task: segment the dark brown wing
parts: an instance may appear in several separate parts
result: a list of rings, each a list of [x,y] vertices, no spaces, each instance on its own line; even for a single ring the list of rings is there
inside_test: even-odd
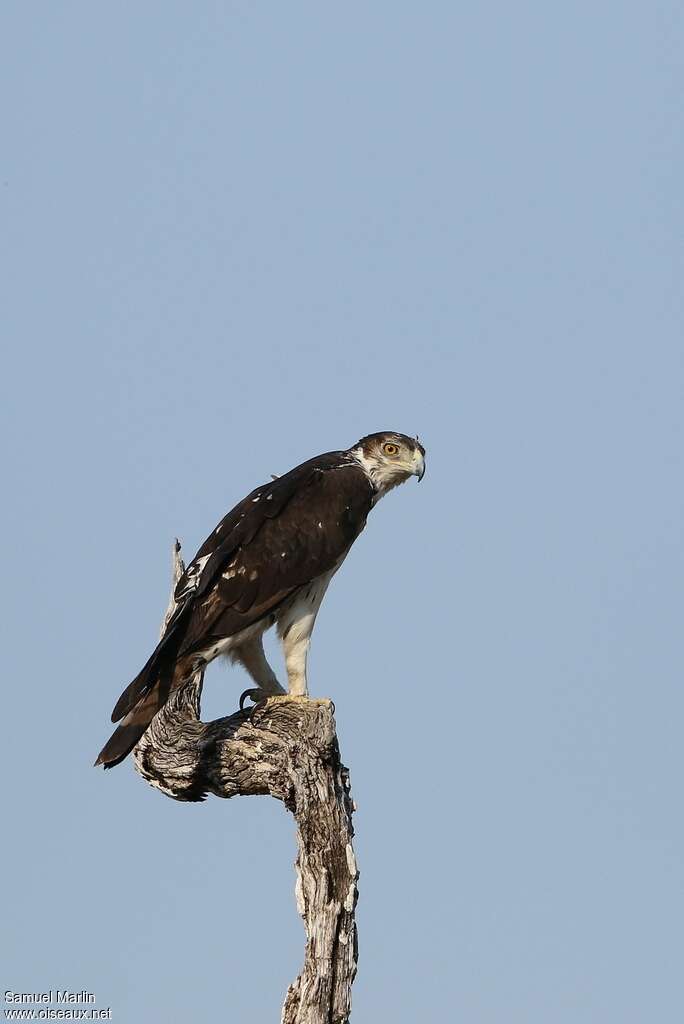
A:
[[[163,668],[167,675],[170,664],[183,654],[200,651],[214,639],[227,638],[268,615],[299,586],[334,567],[363,528],[374,495],[362,468],[346,460],[343,453],[330,453],[311,460],[255,490],[230,511],[203,544],[177,584],[175,595],[178,606],[163,636],[148,662],[120,697],[112,714],[112,721],[119,721],[156,683]]]
[[[213,564],[207,561],[195,598],[193,612],[179,654],[198,652],[213,642],[236,634],[272,612],[299,587],[335,568],[363,528],[372,503],[373,492],[363,471],[354,465],[344,465],[339,468],[315,468],[275,516],[266,518],[257,532],[228,555],[212,556]],[[259,501],[269,501],[268,494],[260,496]],[[205,584],[204,572],[212,572]]]

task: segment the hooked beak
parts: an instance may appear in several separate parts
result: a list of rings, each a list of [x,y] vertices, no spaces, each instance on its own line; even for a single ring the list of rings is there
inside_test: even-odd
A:
[[[422,480],[425,474],[425,460],[422,454],[416,452],[414,456],[414,462],[415,464],[413,472],[418,478],[419,483]]]

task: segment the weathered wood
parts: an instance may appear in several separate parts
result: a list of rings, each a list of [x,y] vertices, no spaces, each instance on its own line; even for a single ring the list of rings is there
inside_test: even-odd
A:
[[[225,798],[241,795],[270,795],[282,801],[293,814],[297,826],[296,901],[307,931],[304,969],[289,988],[282,1011],[282,1024],[342,1024],[349,1019],[352,985],[356,972],[358,951],[355,918],[358,873],[352,844],[353,834],[349,773],[340,760],[332,701],[285,696],[272,698],[252,712],[244,711],[205,724],[199,719],[203,674],[199,673],[160,710],[134,750],[135,768],[147,782],[168,796],[181,801],[200,801],[210,794]],[[178,541],[174,548],[174,585],[183,570]],[[172,596],[166,615],[167,621],[174,609]]]

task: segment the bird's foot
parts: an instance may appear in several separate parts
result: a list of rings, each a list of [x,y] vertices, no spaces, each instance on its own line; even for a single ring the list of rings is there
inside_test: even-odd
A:
[[[244,702],[247,697],[254,702],[251,708],[248,709],[248,721],[255,726],[255,719],[258,714],[266,708],[269,699],[286,696],[286,692],[281,688],[275,691],[258,687],[248,689],[242,693],[239,701],[240,711],[244,710]]]
[[[284,695],[285,691],[281,689],[274,691],[258,687],[246,689],[241,695],[239,701],[239,706],[240,710],[244,710],[244,701],[248,698],[253,702],[255,707],[266,703],[269,698]],[[253,711],[254,707],[249,710]]]

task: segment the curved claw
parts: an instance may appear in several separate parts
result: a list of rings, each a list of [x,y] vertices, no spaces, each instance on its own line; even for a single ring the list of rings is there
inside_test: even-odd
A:
[[[259,690],[255,688],[247,688],[241,695],[239,701],[239,708],[241,711],[244,710],[244,702],[246,698],[248,698],[256,703],[257,699],[254,694],[259,694]]]
[[[258,688],[250,688],[244,691],[241,695],[239,703],[240,711],[245,710],[244,705],[245,698],[248,698],[254,702],[252,707],[247,709],[248,719],[253,726],[256,713],[263,710],[267,704],[269,696],[273,694],[265,693],[262,689]]]

